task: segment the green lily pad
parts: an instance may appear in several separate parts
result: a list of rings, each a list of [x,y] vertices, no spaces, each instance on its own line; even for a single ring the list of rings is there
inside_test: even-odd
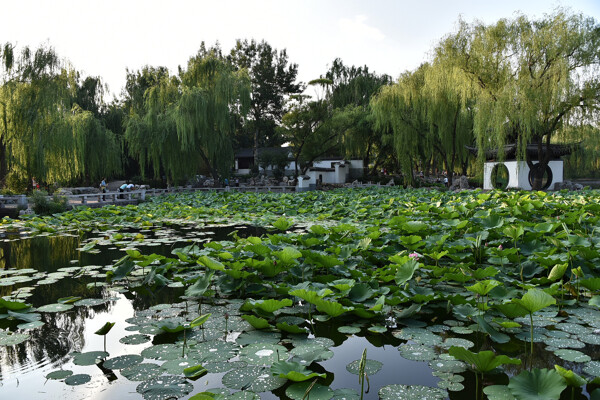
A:
[[[164,360],[162,361],[172,360],[180,357],[181,352],[181,348],[174,344],[162,344],[156,345],[145,349],[140,353],[143,357],[151,359]]]
[[[157,377],[163,374],[163,370],[161,370],[159,364],[147,363],[143,363],[135,365],[123,369],[119,372],[130,381],[143,381]]]
[[[346,334],[356,334],[360,332],[362,330],[358,327],[352,326],[341,326],[336,329],[341,333]]]
[[[260,400],[260,396],[257,394],[250,391],[240,391],[232,394],[227,397],[227,400]]]
[[[365,373],[369,376],[374,375],[382,369],[383,363],[375,360],[366,359],[365,366]],[[356,360],[346,365],[346,370],[355,375],[359,375],[360,371],[359,366],[360,368],[360,360]]]
[[[404,385],[394,384],[382,387],[378,392],[380,400],[411,400],[415,399],[424,400],[440,400],[446,398],[448,395],[446,391],[442,389],[418,385]]]
[[[251,344],[241,349],[240,354],[240,360],[245,361],[252,365],[270,365],[277,361],[287,359],[287,349],[280,345],[255,343],[257,344]]]
[[[592,376],[599,377],[600,377],[600,361],[592,361],[588,363],[587,363],[583,369],[583,373],[584,372]]]
[[[62,380],[74,374],[71,370],[57,370],[49,373],[44,377],[47,379],[58,380]]]
[[[134,335],[130,335],[120,338],[119,342],[124,344],[135,345],[143,344],[148,342],[152,339],[147,335],[141,334],[132,334]]]
[[[167,361],[161,365],[161,369],[165,371],[169,374],[175,375],[179,375],[183,374],[184,369],[194,366],[198,364],[198,360],[193,357],[181,357],[176,359]]]
[[[562,349],[554,350],[554,354],[566,361],[582,363],[583,362],[587,362],[591,361],[591,357],[581,352],[576,350]]]
[[[48,304],[37,308],[38,311],[43,312],[63,312],[71,309],[75,307],[74,306],[70,304],[56,303],[52,304]]]
[[[139,364],[143,361],[143,357],[139,355],[133,354],[123,355],[112,358],[104,361],[103,366],[109,369],[121,369],[135,365]]]
[[[252,331],[243,333],[236,339],[236,343],[243,346],[244,345],[256,343],[270,343],[275,344],[279,342],[281,337],[279,333],[260,331]]]
[[[41,321],[31,321],[33,322],[24,323],[17,325],[17,329],[18,328],[22,330],[28,330],[35,329],[44,325],[45,323]]]
[[[172,398],[180,398],[192,392],[193,387],[184,377],[166,375],[168,376],[161,376],[147,380],[141,383],[136,387],[136,391],[141,394],[145,400],[166,400]]]
[[[196,344],[190,347],[191,350],[200,361],[205,362],[213,362],[226,361],[237,355],[240,348],[233,343],[220,340],[214,340],[212,341],[204,342]]]
[[[326,378],[326,374],[321,374],[313,372],[309,370],[303,365],[296,362],[280,361],[273,364],[270,369],[271,373],[281,378],[285,378],[295,382],[302,382],[310,379],[316,377]]]
[[[73,362],[76,365],[83,366],[87,366],[94,365],[101,361],[110,355],[109,353],[102,351],[90,351],[92,352],[78,353],[71,353],[74,357]]]
[[[329,359],[333,357],[334,353],[326,348],[319,344],[307,344],[305,345],[301,345],[291,350],[290,354],[296,358],[309,364],[315,361],[323,361]]]
[[[23,333],[14,333],[6,331],[0,331],[0,346],[10,346],[19,344],[29,339],[30,335]]]
[[[92,298],[88,298],[90,299],[85,299],[79,300],[74,303],[75,306],[96,306],[101,305],[106,303],[106,299]]]
[[[284,385],[288,380],[271,375],[268,367],[252,366],[242,368],[233,370],[225,374],[222,379],[222,382],[225,387],[232,389],[243,390],[247,390],[258,393],[259,392],[265,392],[274,390]]]
[[[91,379],[90,375],[86,374],[77,374],[69,376],[64,380],[65,384],[72,386],[76,386],[84,384],[89,382]]]
[[[429,366],[435,371],[456,373],[456,374],[464,372],[466,369],[466,364],[460,361],[456,360],[447,360],[437,359],[439,360],[434,360],[429,363]]]
[[[409,360],[418,361],[430,361],[435,359],[436,355],[435,351],[431,348],[426,346],[421,345],[405,344],[398,348],[402,357]]]
[[[448,349],[453,346],[462,347],[466,349],[470,348],[474,346],[474,342],[465,339],[459,338],[447,338],[441,346]]]
[[[328,400],[332,398],[334,393],[332,389],[327,386],[324,386],[317,383],[312,388],[310,392],[309,396],[305,397],[305,394],[308,387],[313,383],[309,382],[303,382],[301,383],[297,383],[290,386],[286,389],[286,396],[294,400],[301,400],[304,398],[314,400]]]
[[[489,400],[516,400],[508,386],[502,385],[492,385],[484,388],[483,391],[487,396]]]

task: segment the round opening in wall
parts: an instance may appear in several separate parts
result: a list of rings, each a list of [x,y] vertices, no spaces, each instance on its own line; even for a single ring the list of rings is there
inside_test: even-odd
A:
[[[497,164],[492,168],[491,175],[491,183],[492,187],[496,189],[505,190],[507,187],[509,179],[509,172],[507,167],[503,164]]]
[[[541,177],[541,183],[540,190],[547,190],[552,183],[553,179],[553,174],[551,169],[547,164]],[[528,179],[531,186],[533,189],[534,185],[535,174],[542,168],[539,164],[535,164],[533,168],[529,172]]]

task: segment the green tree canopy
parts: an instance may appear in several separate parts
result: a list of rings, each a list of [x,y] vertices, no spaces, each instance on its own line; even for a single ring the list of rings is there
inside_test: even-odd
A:
[[[486,149],[499,148],[510,142],[517,142],[519,158],[526,160],[534,175],[533,188],[540,189],[544,172],[551,156],[549,147],[557,132],[567,126],[587,123],[598,119],[600,84],[600,27],[594,19],[559,10],[539,20],[531,20],[524,16],[518,16],[511,20],[503,19],[490,26],[477,22],[470,25],[461,20],[458,31],[445,37],[437,47],[435,53],[436,62],[451,69],[458,68],[466,79],[462,81],[463,90],[475,85],[477,92],[474,107],[474,132],[481,156]],[[525,150],[528,143],[537,145],[537,158],[529,158]]]
[[[278,51],[265,41],[257,42],[253,40],[237,40],[228,57],[229,62],[238,70],[244,69],[249,73],[251,84],[251,100],[248,116],[238,135],[238,146],[253,148],[255,166],[259,164],[257,148],[277,146],[283,144],[283,139],[276,128],[280,125],[284,111],[284,105],[289,96],[301,93],[304,85],[296,82],[298,70],[298,65],[294,63],[289,63],[287,53],[285,49]]]
[[[132,75],[136,83],[131,88],[131,113],[127,120],[125,135],[130,153],[140,164],[143,174],[149,166],[155,178],[165,176],[171,181],[176,181],[195,174],[206,168],[216,180],[220,175],[228,176],[233,160],[232,141],[236,117],[246,115],[250,101],[250,80],[245,70],[234,71],[223,57],[218,47],[207,49],[202,45],[197,55],[189,59],[187,69],[180,68],[178,77],[171,76],[162,69],[149,69]],[[144,90],[142,114],[137,114],[139,93],[145,85],[150,85]]]
[[[120,147],[116,138],[97,118],[95,114],[101,106],[98,88],[101,84],[99,78],[89,78],[81,82],[79,73],[71,69],[60,59],[52,48],[43,46],[32,52],[27,46],[18,54],[10,43],[2,48],[3,69],[0,90],[0,154],[2,165],[2,180],[10,169],[10,181],[29,181],[35,176],[39,181],[49,183],[70,183],[76,181],[94,181],[120,170]],[[91,99],[85,92],[94,94]],[[77,103],[82,103],[87,110]]]

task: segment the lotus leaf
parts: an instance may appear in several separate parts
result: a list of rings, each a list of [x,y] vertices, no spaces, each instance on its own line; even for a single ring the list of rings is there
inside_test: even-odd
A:
[[[307,389],[313,384],[310,382],[304,382],[298,383],[292,385],[287,388],[285,393],[290,399],[297,400],[307,399],[309,398],[312,400],[328,400],[332,398],[334,393],[332,389],[326,386],[321,385],[317,383],[313,385],[309,393],[309,396],[306,396]]]
[[[264,392],[276,389],[284,385],[287,380],[282,378],[276,377],[271,375],[268,367],[250,366],[233,370],[225,374],[222,379],[223,385],[230,389],[247,390],[254,392]]]
[[[553,370],[535,368],[531,372],[523,371],[517,376],[512,377],[509,382],[508,386],[512,394],[520,400],[536,400],[541,398],[550,400],[554,399],[558,400],[562,392],[567,386],[560,374]]]
[[[57,370],[52,372],[51,372],[46,375],[46,379],[59,380],[61,380],[73,375],[73,372],[69,370]]]
[[[119,372],[130,381],[142,381],[150,379],[155,378],[163,374],[163,371],[158,364],[148,363],[143,363],[139,364],[124,368]]]
[[[446,391],[442,389],[418,385],[404,385],[394,384],[382,387],[378,392],[380,400],[410,400],[414,399],[427,400],[440,400],[446,398],[448,395]]]
[[[141,394],[145,400],[164,400],[172,398],[179,398],[188,394],[193,390],[193,386],[183,378],[178,376],[172,376],[166,375],[147,380],[141,383],[136,387],[136,391]]]
[[[64,382],[68,385],[71,386],[76,386],[84,384],[89,382],[91,379],[90,375],[86,374],[74,374],[76,375],[71,375],[66,378]]]

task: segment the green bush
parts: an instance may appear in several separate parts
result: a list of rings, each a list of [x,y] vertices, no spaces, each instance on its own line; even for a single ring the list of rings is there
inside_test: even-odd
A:
[[[31,197],[33,202],[33,209],[36,214],[41,215],[46,215],[58,213],[66,211],[68,207],[68,199],[63,196],[59,196],[55,194],[51,199],[48,198],[48,194],[46,191],[36,190]]]
[[[20,177],[17,173],[13,172],[9,172],[5,179],[5,188],[12,193],[19,193],[23,194],[26,193],[29,187],[29,181],[25,178]]]

